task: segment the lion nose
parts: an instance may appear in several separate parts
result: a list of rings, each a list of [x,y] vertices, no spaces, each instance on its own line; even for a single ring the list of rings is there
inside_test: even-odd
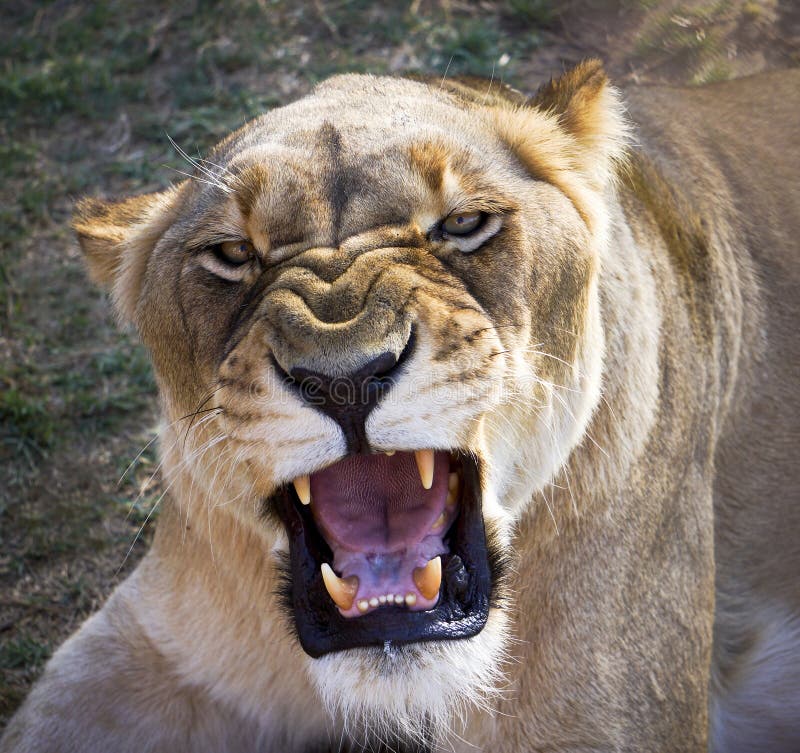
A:
[[[332,418],[339,424],[347,441],[348,451],[352,453],[368,453],[369,447],[365,430],[365,422],[370,412],[389,392],[402,365],[408,357],[413,346],[413,333],[399,356],[390,351],[383,352],[350,374],[333,376],[300,367],[292,368],[289,372],[290,377],[305,402]]]

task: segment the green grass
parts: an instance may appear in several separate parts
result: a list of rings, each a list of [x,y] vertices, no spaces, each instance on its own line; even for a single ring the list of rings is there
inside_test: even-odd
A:
[[[509,10],[509,14],[518,22],[529,24],[533,26],[547,26],[553,21],[555,10],[553,3],[549,0],[509,0],[508,4]]]
[[[25,394],[19,388],[9,387],[0,392],[0,423],[3,427],[0,431],[0,442],[24,455],[29,462],[33,462],[33,455],[42,455],[52,442],[55,434],[55,423],[47,410],[46,402],[40,397]]]
[[[723,58],[718,58],[712,60],[698,68],[691,76],[689,83],[694,86],[720,82],[729,80],[733,74],[732,66]]]
[[[719,55],[723,40],[718,25],[723,21],[730,8],[730,0],[715,0],[706,4],[680,5],[665,13],[656,13],[640,35],[636,42],[635,55],[642,58],[654,55],[667,55],[673,62],[682,60],[684,65],[689,69],[695,71],[707,64],[709,60]]]
[[[0,648],[0,669],[18,669],[26,667],[38,668],[49,658],[52,649],[48,644],[40,642],[28,636],[21,636],[3,644]]]

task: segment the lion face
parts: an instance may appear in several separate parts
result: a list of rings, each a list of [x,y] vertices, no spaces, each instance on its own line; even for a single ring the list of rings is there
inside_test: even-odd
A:
[[[331,79],[306,98],[255,120],[222,142],[191,180],[163,193],[113,205],[88,200],[79,207],[76,224],[94,276],[111,287],[120,315],[133,321],[152,354],[166,415],[165,468],[177,482],[176,504],[190,508],[200,496],[263,537],[288,580],[287,599],[300,642],[310,656],[307,667],[327,704],[351,719],[377,711],[411,729],[442,719],[460,702],[494,686],[509,628],[502,562],[511,558],[512,525],[581,439],[599,394],[603,348],[595,274],[605,239],[604,199],[622,129],[615,100],[596,64],[586,64],[527,104],[457,85],[445,87],[400,79],[347,76]]]

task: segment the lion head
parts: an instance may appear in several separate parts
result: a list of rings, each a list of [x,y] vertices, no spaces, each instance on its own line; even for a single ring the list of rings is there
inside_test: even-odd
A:
[[[499,684],[514,598],[504,585],[514,523],[580,441],[599,398],[604,352],[596,274],[607,240],[607,199],[626,133],[619,103],[598,64],[589,61],[528,99],[483,81],[443,82],[354,75],[334,77],[300,100],[247,123],[195,164],[194,177],[164,191],[115,203],[87,199],[78,205],[75,223],[93,278],[109,288],[120,318],[133,324],[152,355],[164,410],[162,453],[172,504],[188,516],[220,516],[257,537],[285,582],[283,606],[273,618],[305,648],[305,669],[330,710],[352,720],[378,720],[412,731],[445,721],[464,704],[483,697]]]

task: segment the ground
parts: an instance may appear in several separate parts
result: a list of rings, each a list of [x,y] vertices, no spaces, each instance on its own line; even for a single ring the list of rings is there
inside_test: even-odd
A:
[[[126,195],[164,187],[186,169],[167,136],[193,155],[204,155],[215,141],[251,116],[296,98],[330,74],[346,71],[388,72],[419,71],[445,76],[468,72],[508,82],[525,92],[589,54],[602,57],[614,79],[623,83],[667,82],[694,85],[800,63],[800,9],[793,0],[511,0],[507,2],[436,0],[378,4],[361,0],[202,0],[181,4],[118,0],[29,2],[11,1],[0,10],[0,347],[0,729],[20,702],[50,654],[107,596],[145,552],[162,494],[156,455],[157,416],[154,383],[147,356],[132,333],[117,330],[106,298],[88,282],[68,222],[73,201],[80,195]]]

